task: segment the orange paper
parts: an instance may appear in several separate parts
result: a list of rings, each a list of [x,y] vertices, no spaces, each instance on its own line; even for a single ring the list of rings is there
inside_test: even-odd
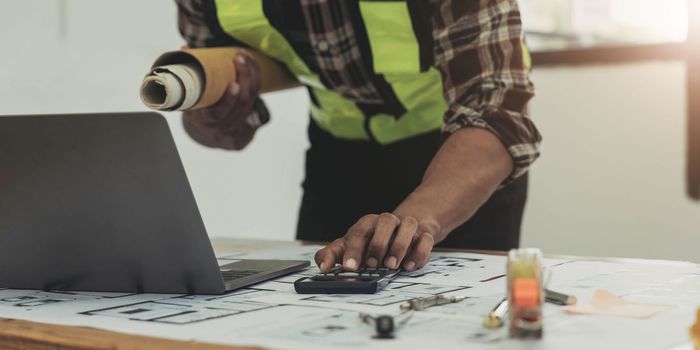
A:
[[[589,314],[606,315],[633,318],[648,318],[660,312],[670,309],[673,306],[667,305],[633,303],[627,301],[605,290],[597,290],[592,299],[590,305],[573,305],[563,308],[566,312],[578,314]]]

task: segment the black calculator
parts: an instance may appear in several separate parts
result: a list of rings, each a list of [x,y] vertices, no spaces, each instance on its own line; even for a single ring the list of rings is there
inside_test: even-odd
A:
[[[341,265],[337,265],[326,273],[322,273],[309,277],[301,278],[294,282],[294,286],[297,293],[302,294],[373,294],[384,288],[391,280],[397,276],[400,270],[393,270],[385,268],[361,268],[356,271],[351,271],[345,270]]]

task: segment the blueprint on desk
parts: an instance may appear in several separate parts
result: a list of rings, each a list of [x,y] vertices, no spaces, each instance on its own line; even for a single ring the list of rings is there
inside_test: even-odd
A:
[[[605,289],[630,301],[671,305],[670,309],[647,319],[627,319],[608,316],[566,314],[559,305],[546,305],[544,338],[536,341],[517,341],[508,339],[505,329],[487,331],[481,324],[483,317],[505,296],[505,257],[465,253],[433,253],[430,262],[422,270],[403,274],[376,295],[301,295],[294,292],[293,283],[296,279],[319,272],[313,267],[299,273],[221,295],[180,295],[0,290],[0,317],[67,325],[86,326],[133,334],[234,345],[251,345],[283,349],[353,349],[358,347],[382,349],[423,349],[439,345],[440,349],[482,348],[487,349],[599,349],[607,348],[668,349],[688,341],[687,330],[700,303],[700,266],[691,263],[611,262],[559,259],[546,259],[550,288],[577,296],[580,302],[586,303],[597,289]],[[373,339],[373,327],[361,322],[359,313],[399,315],[399,304],[413,298],[441,294],[467,297],[464,301],[402,316],[394,340]],[[219,255],[220,264],[243,258],[312,259],[317,246],[292,246],[245,254],[233,252]]]

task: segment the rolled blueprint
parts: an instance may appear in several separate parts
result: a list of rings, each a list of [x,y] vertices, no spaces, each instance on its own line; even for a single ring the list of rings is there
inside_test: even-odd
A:
[[[154,63],[149,73],[144,77],[140,90],[141,99],[146,106],[152,109],[165,111],[180,110],[190,110],[208,107],[219,101],[229,87],[236,78],[234,59],[237,53],[243,50],[250,54],[260,67],[261,81],[261,93],[280,90],[298,85],[296,81],[291,75],[281,64],[266,56],[250,50],[232,47],[186,49],[166,53],[160,56]]]
[[[203,87],[204,75],[200,68],[193,64],[174,64],[156,67],[145,77],[141,89],[141,98],[145,105],[152,109],[159,110],[187,110],[192,108],[199,100],[203,91]]]

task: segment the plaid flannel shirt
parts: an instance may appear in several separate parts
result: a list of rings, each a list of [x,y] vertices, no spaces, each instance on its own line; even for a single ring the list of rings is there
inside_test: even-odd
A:
[[[409,0],[419,4],[431,29],[432,51],[428,53],[428,62],[443,75],[444,95],[449,108],[444,117],[443,132],[450,133],[465,127],[483,128],[495,134],[505,146],[514,161],[514,170],[507,183],[524,174],[530,165],[539,155],[540,133],[527,115],[527,103],[534,95],[534,88],[529,78],[529,72],[523,61],[521,17],[516,0]],[[354,102],[367,104],[382,103],[382,96],[372,78],[375,74],[368,68],[367,59],[362,54],[351,23],[353,12],[347,4],[358,0],[295,0],[301,8],[308,33],[308,43],[315,49],[323,42],[325,50],[315,50],[315,68],[325,85]],[[179,9],[178,22],[180,32],[190,48],[241,44],[205,19],[205,7],[213,8],[213,0],[176,0]]]

